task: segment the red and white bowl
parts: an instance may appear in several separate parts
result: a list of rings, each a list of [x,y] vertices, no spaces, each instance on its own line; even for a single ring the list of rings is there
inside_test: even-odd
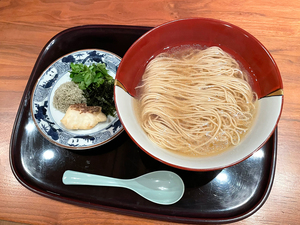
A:
[[[148,154],[159,161],[174,167],[187,170],[202,171],[217,170],[234,165],[248,158],[265,144],[274,131],[279,121],[283,105],[283,86],[281,77],[277,65],[269,52],[256,38],[244,30],[232,24],[218,20],[202,18],[192,18],[173,21],[163,24],[152,29],[137,40],[129,49],[126,53],[121,62],[117,72],[114,93],[115,102],[118,115],[126,131],[135,143]],[[135,88],[139,82],[150,59],[154,57],[165,49],[183,45],[192,45],[197,44],[208,47],[213,46],[218,46],[235,57],[235,59],[241,62],[251,75],[254,81],[252,85],[254,90],[258,96],[258,112],[253,127],[242,140],[240,144],[222,153],[215,156],[203,157],[190,157],[179,155],[163,149],[152,142],[138,123],[132,104],[135,94]]]

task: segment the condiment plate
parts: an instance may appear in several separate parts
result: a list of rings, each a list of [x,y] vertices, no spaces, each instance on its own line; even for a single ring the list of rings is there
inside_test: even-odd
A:
[[[79,150],[93,148],[101,145],[111,140],[123,131],[123,127],[117,115],[107,117],[107,121],[97,124],[94,128],[87,130],[69,130],[64,127],[60,120],[63,118],[64,114],[55,108],[52,103],[54,94],[57,88],[62,84],[71,80],[70,75],[70,63],[81,63],[87,65],[91,65],[94,63],[105,63],[109,73],[114,79],[121,60],[121,58],[115,54],[104,50],[94,49],[87,49],[70,53],[58,59],[54,62],[45,70],[37,81],[31,96],[31,112],[33,120],[41,134],[49,141],[61,147],[74,150]]]

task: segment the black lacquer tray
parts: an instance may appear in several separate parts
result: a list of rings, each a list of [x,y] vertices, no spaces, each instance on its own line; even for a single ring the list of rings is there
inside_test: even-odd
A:
[[[72,204],[152,219],[186,223],[225,223],[234,222],[246,218],[255,212],[264,204],[271,190],[275,172],[277,148],[277,129],[267,143],[256,153],[246,160],[234,166],[219,171],[203,172],[197,172],[185,171],[173,168],[156,161],[140,150],[128,136],[125,131],[112,141],[102,146],[90,150],[74,151],[64,149],[50,143],[39,133],[32,119],[30,111],[30,98],[35,82],[42,73],[53,61],[66,54],[77,50],[94,48],[108,50],[122,57],[133,42],[150,29],[149,27],[98,25],[87,25],[73,28],[63,31],[51,39],[41,52],[33,69],[22,98],[16,118],[11,138],[10,153],[10,160],[12,171],[20,183],[32,191],[47,197]],[[119,178],[132,178],[148,172],[162,169],[176,172],[184,181],[186,188],[185,194],[179,202],[168,206],[158,205],[146,200],[129,190],[121,188],[81,186],[64,186],[61,180],[64,171],[68,169]]]

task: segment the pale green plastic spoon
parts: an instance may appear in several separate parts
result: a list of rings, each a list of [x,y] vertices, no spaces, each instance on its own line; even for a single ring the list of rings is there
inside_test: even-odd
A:
[[[180,200],[183,195],[185,187],[183,182],[181,178],[176,174],[172,172],[168,171],[157,171],[145,174],[139,177],[132,179],[121,179],[97,175],[68,170],[64,172],[62,180],[65,185],[82,185],[101,186],[120,187],[127,188],[135,192],[150,201],[158,204],[167,205],[173,204]]]

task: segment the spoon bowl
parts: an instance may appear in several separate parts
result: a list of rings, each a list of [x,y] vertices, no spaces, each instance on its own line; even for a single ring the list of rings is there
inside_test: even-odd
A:
[[[66,185],[83,185],[98,186],[121,187],[126,188],[131,190],[135,192],[146,199],[150,201],[158,204],[167,205],[174,204],[182,198],[185,188],[182,179],[176,174],[172,172],[168,171],[157,171],[145,174],[136,178],[130,179],[121,179],[115,178],[92,174],[79,172],[76,171],[66,170],[63,175],[62,182]]]

